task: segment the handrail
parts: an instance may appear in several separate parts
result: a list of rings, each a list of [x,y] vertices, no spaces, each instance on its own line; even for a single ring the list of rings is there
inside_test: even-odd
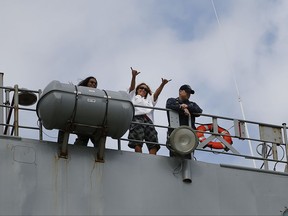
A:
[[[37,93],[39,98],[41,94],[41,90],[36,91],[22,88],[18,88],[18,84],[13,87],[15,88],[9,87],[0,86],[0,91],[6,90],[5,91],[5,102],[2,103],[4,104],[0,104],[0,107],[6,108],[6,119],[5,123],[0,123],[0,125],[5,127],[3,132],[4,136],[10,133],[11,137],[14,133],[14,136],[19,136],[19,128],[30,129],[39,131],[39,139],[42,140],[43,138],[42,132],[43,132],[41,123],[37,126],[39,127],[33,127],[21,125],[19,123],[19,111],[26,111],[35,112],[36,114],[36,109],[31,108],[27,108],[19,106],[19,93],[27,92],[30,93]],[[10,99],[10,92],[14,92],[11,102]],[[13,115],[14,124],[10,124],[10,122]],[[11,128],[11,134],[9,131],[9,128]]]
[[[232,123],[233,127],[238,127],[235,123],[242,123],[248,127],[252,125],[258,127],[259,132],[258,137],[242,137],[238,134],[235,135],[235,130],[242,130],[242,132],[246,132],[243,130],[246,129],[239,126],[239,128],[234,128],[234,132],[224,136],[229,136],[234,139],[235,139],[239,142],[251,141],[256,142],[262,142],[254,145],[255,148],[261,144],[261,143],[266,145],[271,144],[270,151],[276,151],[273,154],[273,159],[269,158],[272,154],[266,153],[266,155],[260,155],[260,157],[249,155],[242,153],[238,154],[234,153],[210,149],[206,149],[198,148],[197,147],[195,151],[207,152],[234,156],[238,157],[242,157],[246,159],[255,159],[263,162],[261,169],[264,163],[272,162],[276,163],[281,163],[286,165],[285,172],[288,172],[288,156],[287,151],[288,153],[287,131],[286,124],[280,125],[270,124],[261,122],[238,119],[235,119],[228,117],[216,115],[212,115],[203,113],[200,113],[198,119],[201,117],[204,118],[210,118],[211,123],[215,122],[219,125],[219,121],[230,121],[230,125]],[[261,137],[261,130],[270,130],[274,133],[277,132],[280,133],[275,135],[282,135],[274,140],[269,137]],[[277,152],[277,147],[281,147],[281,146],[285,146],[285,151],[282,147],[283,153],[283,157],[280,161],[277,157],[275,159],[274,157]],[[208,131],[200,132],[209,136],[213,135],[217,137],[223,136],[220,134],[215,130],[212,132]],[[163,108],[159,108],[155,107],[154,110],[157,110],[169,112],[173,110]],[[167,126],[153,124],[157,128],[170,128]],[[150,107],[134,105],[137,107],[147,108],[154,109]],[[143,123],[131,122],[137,124],[150,125],[146,123]],[[166,146],[166,143],[157,143],[162,146]],[[129,141],[129,139],[122,139],[119,141]],[[200,125],[203,123],[196,122],[195,125]],[[265,169],[269,169],[268,166],[265,166]],[[286,155],[286,160],[283,160],[285,155]],[[195,130],[196,133],[201,131]],[[142,140],[141,143],[145,143]]]
[[[229,124],[234,130],[230,132],[229,136],[233,139],[235,143],[241,142],[252,141],[254,142],[254,149],[262,143],[273,146],[270,151],[274,151],[273,158],[266,150],[265,154],[258,156],[248,155],[242,152],[241,149],[237,149],[241,154],[237,154],[233,152],[227,152],[220,150],[201,148],[196,148],[196,152],[214,153],[239,157],[247,159],[254,159],[259,161],[263,161],[264,167],[265,169],[269,169],[267,165],[268,162],[285,164],[286,166],[285,172],[288,172],[287,166],[288,156],[287,133],[286,122],[281,125],[277,125],[259,122],[240,119],[235,119],[230,117],[201,113],[197,119],[196,126],[203,124],[199,120],[206,120],[217,125],[225,124]],[[13,98],[11,102],[9,100],[9,94],[6,93],[6,102],[0,105],[0,107],[6,108],[6,122],[0,123],[1,126],[5,126],[5,135],[8,131],[8,128],[12,128],[12,134],[19,136],[16,130],[23,129],[39,130],[39,139],[43,141],[43,129],[40,121],[37,127],[25,126],[19,122],[19,112],[36,112],[36,108],[28,108],[20,106],[14,100],[18,92],[24,91],[37,93],[39,98],[42,92],[40,91],[21,89],[16,84],[14,88],[8,87],[0,87],[0,89],[10,92],[14,92]],[[252,137],[245,136],[245,127],[249,126],[255,126],[259,133]],[[261,135],[261,130],[266,130],[275,132],[279,137],[274,140],[269,137]],[[159,107],[148,107],[135,105],[135,107],[139,107],[153,109],[160,112],[169,112],[173,110]],[[121,150],[123,145],[127,145],[122,142],[134,141],[123,137],[118,140],[118,149]],[[215,136],[216,138],[222,136],[215,130],[212,132],[208,131],[202,132],[207,136]],[[279,159],[274,157],[277,153],[278,148],[282,148],[285,158]],[[154,123],[155,128],[163,129],[174,128],[168,126],[168,121],[165,125]],[[157,144],[166,147],[166,143],[159,143],[149,142],[147,143]],[[13,112],[14,109],[14,124],[10,124]],[[146,123],[140,123],[138,124],[150,125]],[[242,133],[237,133],[234,131],[240,131]],[[146,141],[137,141],[143,143]],[[240,123],[245,126],[240,126]],[[232,145],[236,148],[235,144]],[[8,99],[9,103],[6,103]],[[196,129],[195,132],[199,132]],[[260,144],[256,142],[261,142]],[[285,146],[285,148],[281,147]],[[130,122],[133,123],[137,122]]]

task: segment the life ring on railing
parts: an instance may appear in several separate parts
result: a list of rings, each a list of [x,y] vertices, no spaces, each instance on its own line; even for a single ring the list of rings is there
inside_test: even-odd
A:
[[[202,142],[206,139],[204,135],[204,132],[207,131],[213,132],[213,124],[203,124],[205,125],[201,125],[196,128],[197,131],[196,134],[200,142]],[[225,129],[219,126],[218,127],[218,133],[221,134],[224,140],[231,145],[232,145],[233,142],[229,132]],[[227,151],[229,150],[224,144],[220,142],[211,141],[204,147],[209,147],[215,149],[224,149]]]

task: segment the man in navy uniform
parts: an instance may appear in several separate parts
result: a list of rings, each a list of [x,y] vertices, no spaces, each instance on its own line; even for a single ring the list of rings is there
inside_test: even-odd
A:
[[[176,98],[169,98],[166,102],[166,107],[167,109],[171,109],[178,112],[179,116],[179,120],[180,126],[183,125],[191,126],[194,129],[196,129],[195,124],[195,117],[199,117],[202,112],[202,110],[195,102],[189,101],[190,96],[196,92],[188,85],[186,84],[182,85],[179,89],[179,96]],[[168,137],[169,137],[173,130],[173,128],[169,128],[168,131]],[[191,159],[191,154],[185,156],[185,158]],[[170,151],[170,156],[175,156],[173,152]],[[191,124],[189,124],[189,119],[191,119]],[[170,127],[170,123],[169,121],[169,125]]]

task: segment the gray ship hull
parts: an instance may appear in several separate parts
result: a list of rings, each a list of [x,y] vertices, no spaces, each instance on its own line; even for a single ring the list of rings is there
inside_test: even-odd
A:
[[[16,137],[0,136],[0,168],[1,172],[0,191],[0,215],[7,215],[281,215],[288,203],[288,174],[224,165],[211,164],[192,160],[187,161],[191,166],[191,183],[184,183],[181,172],[175,173],[180,161],[176,158],[107,149],[105,151],[105,163],[95,162],[95,149],[91,147],[85,147],[69,145],[67,159],[58,157],[58,144],[53,142],[35,140]]]

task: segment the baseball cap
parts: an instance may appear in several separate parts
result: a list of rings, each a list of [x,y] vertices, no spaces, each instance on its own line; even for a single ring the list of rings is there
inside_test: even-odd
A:
[[[196,92],[190,88],[192,87],[188,86],[190,85],[184,84],[186,85],[182,85],[179,90],[184,90],[188,93],[193,94]]]

